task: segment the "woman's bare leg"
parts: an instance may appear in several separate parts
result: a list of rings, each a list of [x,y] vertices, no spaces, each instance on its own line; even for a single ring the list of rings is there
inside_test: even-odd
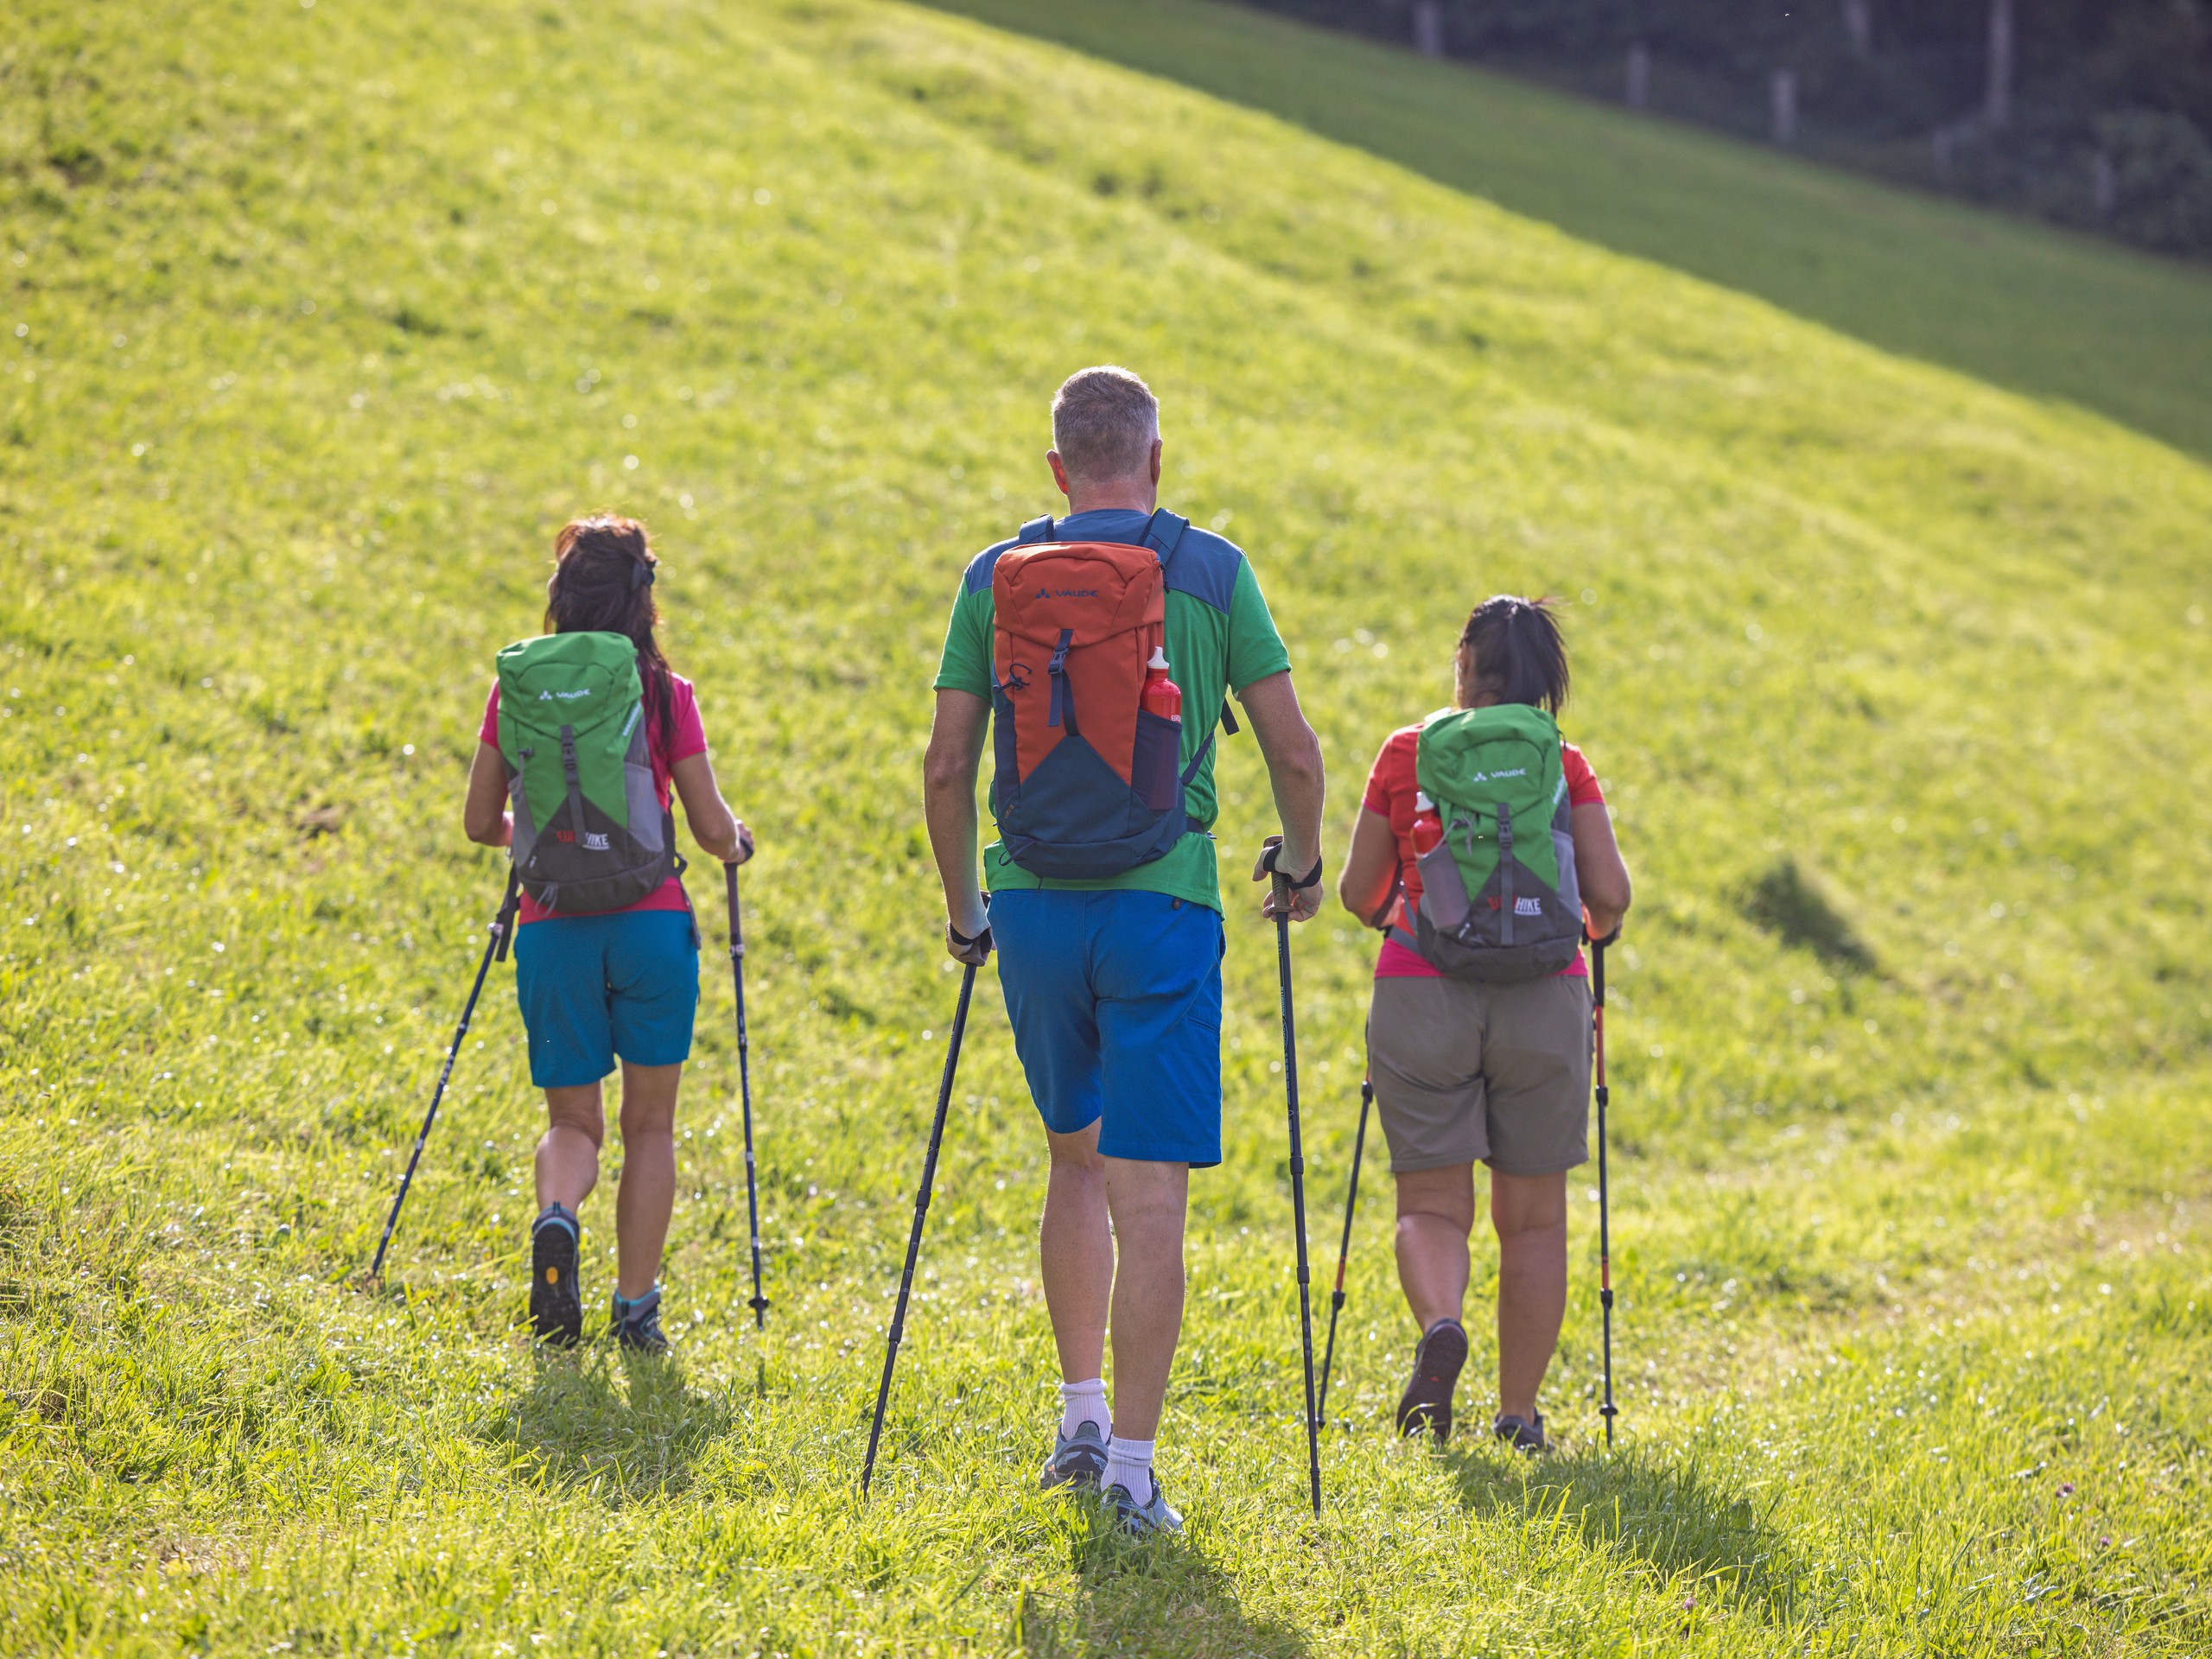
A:
[[[1402,1288],[1421,1332],[1425,1333],[1440,1319],[1462,1320],[1469,1271],[1468,1241],[1475,1217],[1471,1163],[1435,1169],[1400,1173],[1395,1176],[1397,1201],[1396,1257]]]
[[[546,1090],[550,1125],[535,1149],[535,1181],[539,1210],[557,1202],[574,1214],[595,1186],[604,1128],[601,1084],[596,1083]]]
[[[642,1297],[652,1287],[658,1276],[675,1196],[677,1170],[672,1131],[683,1065],[640,1066],[624,1062],[620,1121],[623,1143],[623,1163],[617,1198],[618,1292],[627,1300]]]
[[[1567,1173],[1518,1176],[1493,1172],[1491,1178],[1491,1214],[1501,1247],[1497,1327],[1500,1411],[1533,1423],[1539,1389],[1556,1347],[1566,1302],[1567,1271]]]

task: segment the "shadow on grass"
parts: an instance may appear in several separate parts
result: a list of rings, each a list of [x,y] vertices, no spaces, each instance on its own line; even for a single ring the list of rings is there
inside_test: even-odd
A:
[[[483,1438],[519,1454],[548,1486],[583,1491],[614,1505],[683,1491],[702,1452],[729,1429],[734,1410],[726,1397],[690,1390],[678,1360],[620,1354],[602,1346],[564,1354],[534,1346],[525,1361],[531,1373],[529,1388],[514,1395],[484,1426]]]
[[[1808,1589],[1802,1568],[1751,1501],[1719,1491],[1703,1478],[1694,1461],[1687,1466],[1662,1465],[1636,1451],[1555,1454],[1525,1468],[1486,1449],[1445,1454],[1463,1507],[1476,1513],[1511,1512],[1529,1519],[1560,1517],[1577,1527],[1586,1541],[1640,1558],[1667,1578],[1681,1574],[1712,1585],[1719,1595],[1771,1622],[1788,1623],[1796,1615]]]
[[[1228,1576],[1185,1536],[1135,1541],[1122,1537],[1100,1514],[1072,1548],[1072,1564],[1080,1586],[1071,1596],[1025,1592],[1016,1610],[1014,1636],[1021,1651],[1034,1659],[1106,1652],[1167,1656],[1250,1655],[1269,1659],[1304,1654],[1306,1643],[1294,1629],[1246,1613]]]

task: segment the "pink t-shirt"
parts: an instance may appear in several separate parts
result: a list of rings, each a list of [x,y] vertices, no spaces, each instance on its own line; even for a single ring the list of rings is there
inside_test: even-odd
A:
[[[1396,730],[1385,742],[1370,772],[1363,801],[1364,808],[1389,819],[1396,842],[1402,898],[1401,910],[1390,919],[1412,932],[1411,909],[1418,905],[1423,889],[1411,837],[1417,796],[1416,764],[1420,724]],[[1598,779],[1578,747],[1562,742],[1562,765],[1571,806],[1604,803]],[[1440,977],[1440,971],[1415,951],[1386,937],[1378,953],[1376,977]],[[1560,973],[1568,976],[1586,975],[1586,965],[1579,951],[1574,962]]]
[[[648,696],[647,744],[656,788],[664,810],[670,804],[673,766],[679,760],[706,752],[708,746],[692,683],[678,675],[669,674],[670,716],[664,727]],[[691,907],[680,880],[672,875],[659,888],[644,899],[605,915],[631,911],[687,911]],[[481,743],[497,749],[499,696],[497,682],[493,683],[479,736]],[[520,897],[519,923],[524,925],[543,919],[562,918],[539,906],[525,891]]]

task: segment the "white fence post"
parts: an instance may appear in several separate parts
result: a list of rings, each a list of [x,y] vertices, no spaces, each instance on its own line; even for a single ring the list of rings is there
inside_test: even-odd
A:
[[[1639,41],[1630,46],[1627,53],[1625,80],[1625,101],[1629,108],[1640,111],[1648,108],[1651,55],[1648,44]]]
[[[1872,0],[1841,0],[1842,21],[1847,36],[1854,49],[1863,54],[1871,54],[1872,50]]]
[[[1797,85],[1795,69],[1780,68],[1773,71],[1770,84],[1773,139],[1778,144],[1788,145],[1795,142],[1798,124]]]
[[[1427,58],[1440,58],[1444,56],[1444,14],[1440,0],[1416,0],[1412,15],[1414,42],[1417,54]]]
[[[2009,124],[2014,72],[2014,0],[1989,0],[1987,71],[1985,113],[1989,126],[2000,129]]]

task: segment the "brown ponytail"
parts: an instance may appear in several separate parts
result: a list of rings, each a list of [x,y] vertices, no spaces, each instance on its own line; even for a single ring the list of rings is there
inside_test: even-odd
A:
[[[648,714],[664,737],[671,730],[672,703],[669,667],[654,632],[659,618],[652,588],[658,562],[651,549],[646,528],[636,519],[602,514],[571,521],[556,536],[554,571],[547,584],[546,630],[554,632],[598,631],[625,634],[636,647]]]
[[[1505,703],[1518,703],[1543,708],[1556,716],[1568,697],[1571,664],[1549,599],[1529,600],[1514,595],[1498,595],[1483,602],[1471,612],[1459,643],[1471,661],[1474,689]]]

